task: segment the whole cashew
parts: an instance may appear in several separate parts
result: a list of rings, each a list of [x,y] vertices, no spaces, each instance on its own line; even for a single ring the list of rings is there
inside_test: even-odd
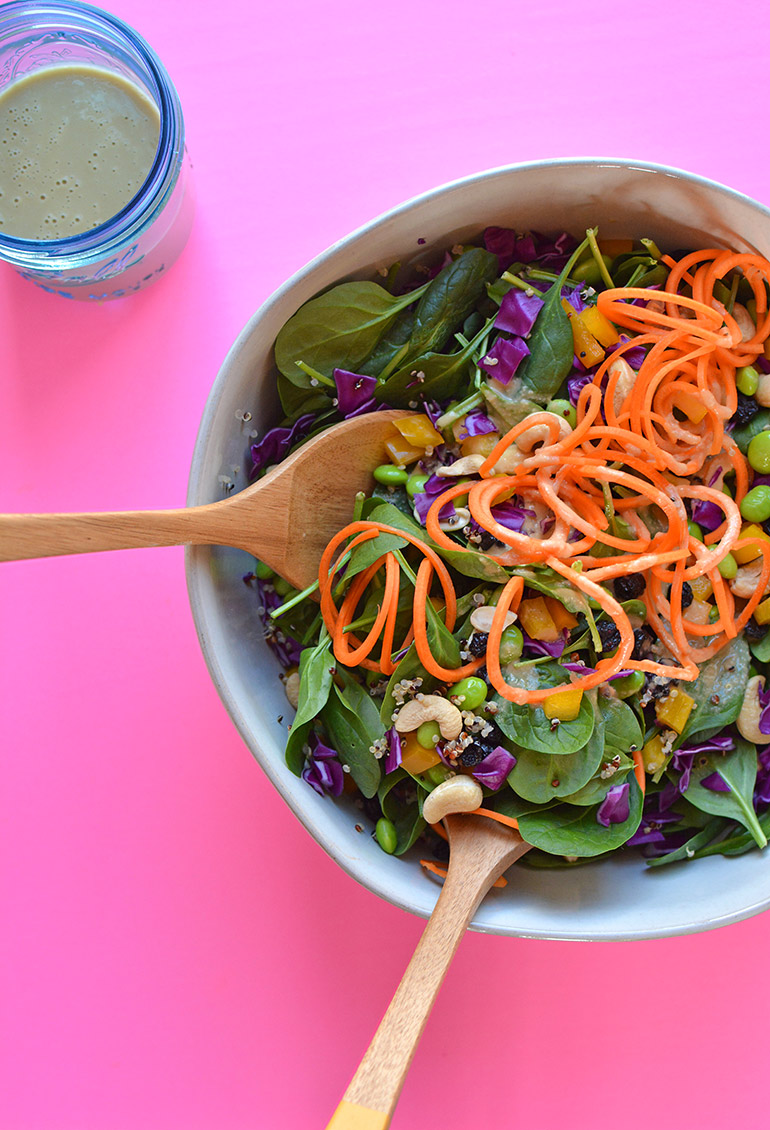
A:
[[[449,465],[440,467],[435,472],[438,477],[456,477],[476,473],[485,461],[485,457],[479,454],[474,454],[465,456],[459,458]]]
[[[542,442],[550,444],[551,428],[546,424],[534,424],[516,438],[515,444],[521,452],[530,453],[536,444]],[[567,421],[562,417],[554,414],[559,426],[558,438],[552,442],[558,442],[570,434],[572,429]]]
[[[638,375],[623,358],[619,358],[610,365],[608,370],[610,377],[617,372],[618,377],[614,392],[613,404],[615,413],[620,413],[623,404],[631,391]]]
[[[423,817],[430,824],[437,824],[447,815],[460,812],[472,812],[481,806],[483,799],[483,791],[480,784],[470,776],[456,776],[443,782],[430,792],[423,805]]]
[[[761,745],[766,745],[770,740],[770,736],[759,729],[761,710],[759,699],[759,691],[764,689],[765,680],[764,676],[755,676],[748,680],[744,701],[737,719],[737,727],[741,735],[750,742]]]
[[[757,403],[764,407],[770,407],[770,374],[760,374],[757,390],[755,396]]]
[[[731,592],[740,599],[749,599],[757,589],[763,566],[763,559],[761,557],[744,565],[739,566],[735,577],[728,582]],[[770,588],[770,584],[765,589],[766,594]]]
[[[405,733],[415,731],[425,722],[434,721],[438,723],[442,737],[448,740],[456,739],[461,732],[463,724],[462,713],[453,703],[439,695],[425,695],[408,701],[399,711],[394,724],[398,733]]]

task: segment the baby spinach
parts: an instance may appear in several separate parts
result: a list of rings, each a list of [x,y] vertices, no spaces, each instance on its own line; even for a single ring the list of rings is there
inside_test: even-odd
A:
[[[305,378],[304,382],[292,382],[280,372],[277,377],[277,387],[282,409],[288,419],[294,419],[305,413],[312,412],[319,412],[332,408],[331,399],[321,389],[310,386],[309,379],[303,374],[299,374]]]
[[[574,754],[588,743],[595,725],[595,714],[591,700],[587,695],[583,695],[577,717],[573,720],[560,722],[554,726],[551,720],[547,718],[541,706],[517,705],[496,694],[493,700],[498,708],[495,718],[496,723],[505,735],[519,747],[557,756]],[[512,685],[532,689],[562,685],[569,682],[568,675],[558,663],[550,662],[536,667],[518,664],[509,664],[506,669],[506,680]]]
[[[701,665],[698,677],[694,682],[685,685],[681,688],[696,701],[677,745],[681,744],[697,734],[703,737],[712,736],[737,719],[744,697],[750,662],[750,650],[745,640],[740,637],[735,639],[712,658]]]
[[[585,785],[574,793],[563,797],[564,802],[572,805],[589,807],[601,804],[610,788],[624,782],[633,766],[633,762],[627,757],[619,755],[620,759],[615,772],[610,776],[601,777],[601,772],[596,773]],[[606,762],[602,759],[602,765]]]
[[[604,746],[600,727],[596,727],[587,744],[575,753],[565,755],[552,752],[541,752],[516,748],[514,752],[517,758],[517,763],[509,775],[508,782],[515,792],[526,800],[538,803],[545,803],[556,798],[563,798],[580,789],[590,780],[603,760]]]
[[[482,327],[479,333],[458,351],[453,353],[425,352],[399,368],[374,390],[375,399],[394,407],[407,407],[412,403],[421,399],[447,400],[456,394],[462,385],[479,344],[491,329],[492,319]]]
[[[459,328],[475,307],[485,291],[486,284],[497,278],[499,267],[497,256],[481,248],[470,248],[442,269],[430,283],[421,298],[415,312],[414,325],[409,344],[408,358],[442,350],[455,330]]]
[[[422,804],[428,792],[413,781],[414,780],[400,767],[384,779],[378,790],[378,797],[384,816],[394,824],[397,837],[395,855],[402,855],[413,845],[427,825],[422,816]],[[415,789],[417,795],[411,796]]]
[[[587,615],[590,607],[588,599],[576,588],[549,567],[514,567],[511,574],[521,576],[527,586],[554,598],[564,605],[567,610],[576,615],[582,614]]]
[[[343,680],[343,690],[334,684],[321,716],[333,746],[338,752],[341,763],[350,767],[352,777],[365,797],[374,797],[380,782],[380,763],[371,751],[373,742],[384,737],[385,730],[376,706],[365,688],[358,684],[342,670],[337,668]]]
[[[373,281],[354,281],[340,284],[304,304],[280,330],[275,343],[275,357],[278,368],[292,383],[299,385],[297,361],[302,361],[329,378],[337,367],[354,371],[369,356],[401,310],[418,301],[427,286],[400,296],[394,296]]]
[[[763,409],[758,412],[746,423],[735,427],[732,432],[732,436],[741,452],[746,456],[750,441],[761,432],[770,429],[770,409]]]
[[[761,663],[766,663],[770,662],[770,630],[760,640],[751,640],[749,645],[752,655]]]
[[[412,643],[404,656],[397,665],[388,683],[380,710],[380,718],[385,728],[389,728],[392,724],[392,716],[397,707],[394,695],[394,687],[403,680],[422,679],[421,691],[428,694],[435,684],[435,679],[427,673],[420,660],[414,643]]]
[[[587,808],[577,808],[564,804],[535,812],[525,813],[518,817],[521,835],[530,844],[552,854],[583,857],[600,855],[622,846],[636,831],[641,821],[643,801],[643,795],[633,775],[628,778],[629,788],[629,816],[625,821],[605,827],[597,821],[597,807]]]
[[[684,795],[687,800],[703,812],[738,821],[751,833],[760,848],[766,847],[767,838],[759,823],[753,805],[753,793],[757,772],[756,746],[742,739],[736,739],[736,749],[728,754],[715,753],[699,755],[693,768],[689,786]],[[703,786],[703,780],[717,771],[730,788],[729,792],[714,791]]]
[[[406,349],[414,326],[415,312],[411,307],[400,312],[392,324],[378,342],[374,350],[364,363],[357,368],[361,374],[379,377],[388,365],[392,364],[397,357],[401,360],[406,354]]]
[[[627,755],[642,747],[644,738],[640,724],[633,710],[626,702],[599,697],[598,705],[603,727],[605,759],[609,760],[616,755]]]
[[[715,840],[723,837],[726,826],[724,820],[720,817],[715,817],[702,828],[698,830],[683,844],[663,856],[650,859],[646,863],[651,867],[656,867],[693,858],[701,853],[701,849],[713,844]],[[753,837],[747,836],[747,840],[751,846],[756,846]]]
[[[476,551],[448,550],[441,547],[435,547],[438,553],[454,571],[475,579],[481,580],[496,584],[504,584],[509,580],[509,575],[505,569],[484,553]]]
[[[310,724],[320,713],[327,702],[332,684],[332,673],[335,663],[331,650],[331,641],[324,631],[324,638],[314,647],[302,649],[299,661],[299,674],[300,682],[296,715],[292,725],[286,749],[286,762],[290,770],[298,776],[301,775],[305,760],[303,748],[310,731]]]

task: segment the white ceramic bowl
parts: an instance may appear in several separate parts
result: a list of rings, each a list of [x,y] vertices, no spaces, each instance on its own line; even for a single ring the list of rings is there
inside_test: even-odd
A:
[[[272,380],[271,348],[280,326],[309,298],[340,279],[376,277],[377,268],[478,235],[488,224],[553,232],[566,229],[577,235],[597,223],[604,237],[653,237],[664,249],[722,246],[756,250],[770,258],[770,210],[721,185],[674,169],[617,159],[552,160],[493,170],[446,185],[399,206],[331,247],[284,284],[253,316],[227,356],[206,405],[193,460],[188,499],[190,506],[222,497],[221,475],[234,479],[236,488],[245,485],[250,424],[241,424],[236,413],[249,411],[261,431],[279,416]],[[423,917],[431,912],[440,890],[413,859],[398,859],[384,854],[368,834],[354,830],[362,817],[353,807],[320,796],[286,769],[282,754],[290,714],[278,676],[279,668],[262,638],[254,594],[241,580],[253,561],[239,550],[196,548],[188,550],[187,575],[193,613],[210,673],[231,717],[263,769],[310,833],[351,876],[382,897]],[[527,937],[592,940],[640,939],[702,931],[747,917],[770,906],[770,850],[730,859],[715,857],[651,871],[633,854],[566,870],[512,869],[507,888],[489,893],[474,921],[475,929]]]

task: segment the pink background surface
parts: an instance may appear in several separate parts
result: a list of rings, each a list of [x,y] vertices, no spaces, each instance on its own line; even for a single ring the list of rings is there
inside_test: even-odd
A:
[[[308,1130],[326,1125],[418,939],[423,924],[358,887],[322,853],[271,789],[234,730],[208,679],[187,605],[182,550],[171,549],[4,565],[0,571],[1,931],[0,1130]],[[224,0],[213,6],[117,0],[111,9],[136,27],[159,52],[181,93],[197,187],[198,213],[190,243],[174,270],[148,292],[101,307],[66,303],[0,268],[0,510],[14,511],[143,508],[182,505],[197,426],[210,385],[229,346],[252,312],[283,279],[338,237],[411,195],[467,173],[514,161],[598,153],[630,156],[685,167],[770,203],[770,174],[756,94],[770,59],[766,5],[564,2],[474,4],[290,0],[282,5]],[[768,915],[712,933],[666,941],[581,946],[471,935],[465,939],[422,1041],[393,1124],[397,1128],[571,1127],[579,1129],[757,1126],[765,1121]]]

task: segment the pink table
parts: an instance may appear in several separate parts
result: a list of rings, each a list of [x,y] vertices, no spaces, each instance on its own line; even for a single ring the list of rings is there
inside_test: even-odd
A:
[[[0,570],[2,767],[0,1127],[4,1130],[301,1130],[325,1126],[420,934],[422,924],[357,887],[320,851],[279,800],[244,748],[208,680],[187,606],[181,549],[5,565]],[[177,506],[184,501],[190,455],[205,398],[227,348],[254,309],[288,274],[347,231],[417,191],[470,172],[518,160],[589,153],[626,154],[689,168],[770,202],[770,176],[752,82],[767,70],[770,17],[757,7],[739,35],[722,3],[621,5],[598,0],[579,6],[547,0],[527,12],[497,0],[469,7],[399,0],[373,7],[344,0],[256,5],[236,0],[209,6],[118,0],[111,7],[152,41],[179,87],[199,198],[191,242],[173,272],[144,294],[101,307],[65,303],[1,269],[0,509],[33,511]],[[516,1126],[594,1130],[761,1125],[764,1121],[770,918],[765,916],[710,934],[662,942],[587,946],[467,936],[418,1052],[393,1126],[453,1130]],[[447,1080],[466,1080],[448,1099]]]

